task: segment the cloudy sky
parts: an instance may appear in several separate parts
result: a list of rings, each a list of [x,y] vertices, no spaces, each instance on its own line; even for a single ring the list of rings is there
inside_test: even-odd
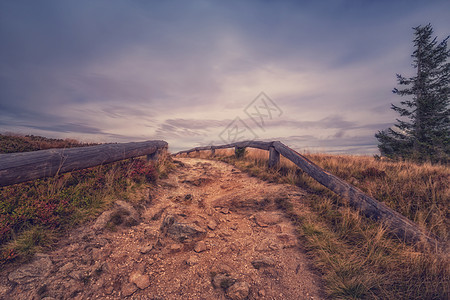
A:
[[[397,116],[389,108],[391,103],[398,103],[401,99],[390,91],[396,86],[395,73],[412,76],[411,60],[413,32],[412,27],[431,23],[439,40],[450,34],[450,1],[381,0],[277,1],[245,1],[193,0],[189,1],[99,0],[0,0],[0,131],[63,138],[76,138],[83,141],[120,142],[160,139],[168,141],[172,151],[210,144],[221,144],[243,139],[279,140],[301,151],[364,154],[377,154],[375,131],[391,126]]]

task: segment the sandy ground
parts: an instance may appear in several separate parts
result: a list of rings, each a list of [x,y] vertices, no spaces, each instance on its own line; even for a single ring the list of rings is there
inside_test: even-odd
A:
[[[51,252],[36,255],[33,261],[21,266],[10,266],[0,271],[0,299],[208,299],[323,299],[320,277],[314,272],[295,235],[294,227],[276,206],[276,198],[288,198],[300,204],[304,193],[301,189],[292,186],[268,183],[249,176],[222,162],[190,158],[180,158],[175,161],[179,166],[168,178],[160,181],[156,189],[141,191],[134,197],[145,199],[137,209],[122,201],[113,209],[104,213],[94,222],[75,230]]]

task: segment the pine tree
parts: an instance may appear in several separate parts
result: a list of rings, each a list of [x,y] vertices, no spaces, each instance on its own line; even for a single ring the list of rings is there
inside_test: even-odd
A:
[[[400,102],[401,106],[392,104],[390,108],[398,113],[402,119],[397,119],[397,124],[386,130],[378,132],[375,136],[380,143],[378,147],[382,155],[394,158],[401,158],[422,161],[441,162],[445,163],[450,161],[450,117],[449,100],[450,64],[448,60],[450,52],[447,48],[448,37],[438,44],[436,37],[432,38],[433,32],[432,24],[415,27],[414,51],[412,55],[413,61],[412,65],[416,70],[416,76],[408,78],[397,74],[398,85],[405,87],[401,89],[394,88],[393,93],[402,96],[412,96],[411,98]]]

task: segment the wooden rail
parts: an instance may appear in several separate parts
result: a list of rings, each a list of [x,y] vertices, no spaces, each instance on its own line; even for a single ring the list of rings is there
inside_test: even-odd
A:
[[[303,171],[324,186],[340,196],[349,200],[350,205],[357,209],[364,215],[373,219],[383,222],[390,231],[390,233],[407,242],[424,242],[434,247],[442,246],[432,235],[404,216],[388,207],[384,204],[369,196],[356,187],[348,183],[334,175],[324,170],[297,152],[282,143],[278,141],[271,142],[249,141],[241,142],[218,146],[197,147],[189,150],[177,152],[175,155],[205,150],[210,150],[214,153],[215,149],[251,147],[269,151],[269,167],[275,167],[279,162],[280,158],[280,154],[294,163]]]
[[[155,157],[160,151],[164,151],[168,146],[167,142],[163,141],[147,141],[145,142],[138,142],[114,144],[108,144],[76,148],[58,149],[52,149],[21,153],[0,154],[0,187],[36,179],[53,176],[57,174],[68,172],[135,157],[146,155],[150,159]]]

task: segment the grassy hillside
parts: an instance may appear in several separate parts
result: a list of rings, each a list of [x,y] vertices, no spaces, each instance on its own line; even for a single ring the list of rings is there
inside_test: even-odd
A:
[[[333,299],[448,299],[449,293],[450,268],[448,253],[441,253],[435,249],[419,250],[421,245],[408,245],[390,236],[383,225],[361,216],[343,199],[330,192],[301,171],[291,162],[282,157],[280,167],[276,170],[268,170],[267,165],[268,151],[248,149],[244,159],[236,159],[232,150],[216,150],[216,158],[230,163],[254,176],[273,182],[293,184],[309,191],[304,200],[307,205],[309,213],[305,211],[299,203],[292,203],[285,199],[278,199],[278,204],[297,226],[298,235],[315,264],[316,268],[324,275],[328,295]],[[448,245],[449,240],[450,192],[448,184],[450,180],[450,167],[441,165],[417,164],[405,162],[380,161],[370,157],[329,155],[325,154],[311,154],[306,156],[326,170],[357,186],[371,196],[381,201],[435,234],[442,241]],[[199,153],[201,157],[209,158],[209,151]]]
[[[73,139],[52,139],[40,136],[29,135],[25,136],[15,135],[6,135],[0,134],[0,153],[26,152],[46,149],[55,148],[64,148],[79,147],[93,145],[95,145],[91,143],[82,143]]]
[[[43,248],[49,247],[68,229],[87,220],[91,219],[112,204],[115,199],[129,199],[131,194],[138,189],[150,189],[159,176],[164,176],[170,166],[169,161],[162,159],[157,164],[137,158],[63,174],[55,177],[37,180],[0,188],[0,264],[27,259],[36,251]],[[0,148],[2,152],[9,152],[30,151],[58,147],[76,147],[89,145],[72,140],[58,140],[32,136],[0,136]]]

